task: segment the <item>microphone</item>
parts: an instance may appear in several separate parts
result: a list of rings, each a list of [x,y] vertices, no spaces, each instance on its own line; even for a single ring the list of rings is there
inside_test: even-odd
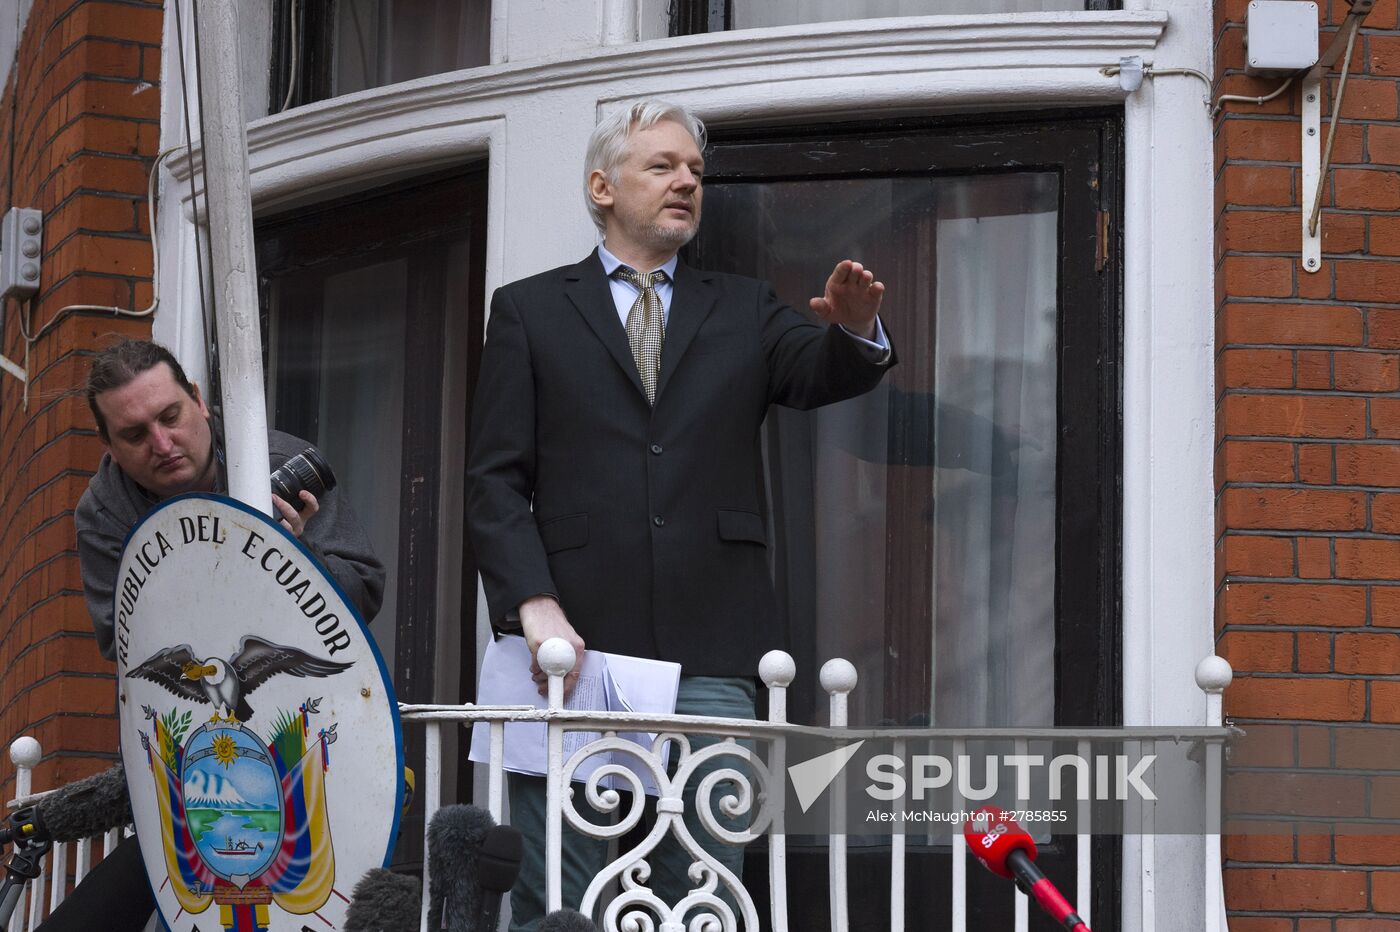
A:
[[[475,806],[457,804],[441,808],[433,815],[428,828],[429,878],[429,929],[453,932],[476,932],[475,919],[481,914],[482,902],[478,881],[480,874],[479,860],[487,833],[496,827],[494,818],[487,811]]]
[[[421,904],[421,885],[417,879],[380,868],[375,868],[368,871],[355,886],[341,932],[414,932],[418,929]]]
[[[1044,911],[1066,929],[1075,932],[1090,932],[1089,928],[1075,912],[1071,905],[1034,863],[1037,851],[1034,841],[1008,813],[994,806],[984,806],[974,813],[976,818],[965,823],[964,834],[971,851],[988,869],[999,876],[1014,880],[1022,891],[1033,898]]]
[[[597,927],[590,919],[573,910],[561,909],[547,915],[537,927],[537,932],[597,932]]]
[[[133,821],[130,798],[127,791],[124,767],[118,764],[109,769],[70,784],[43,796],[31,805],[17,811],[9,817],[8,825],[0,829],[0,844],[15,842],[21,845],[31,841],[68,842],[86,838],[128,825]]]
[[[521,832],[510,826],[495,826],[486,833],[479,856],[479,882],[482,892],[482,904],[480,918],[476,928],[477,932],[495,932],[499,924],[502,900],[505,893],[509,891],[519,875],[523,849]]]

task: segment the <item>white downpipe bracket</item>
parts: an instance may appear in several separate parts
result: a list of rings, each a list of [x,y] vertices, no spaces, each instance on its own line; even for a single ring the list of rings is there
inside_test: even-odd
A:
[[[1300,216],[1302,239],[1302,265],[1307,273],[1316,273],[1320,269],[1322,226],[1321,217],[1315,226],[1310,224],[1310,211],[1322,180],[1320,171],[1321,151],[1321,89],[1325,68],[1317,65],[1307,73],[1302,82],[1302,125]]]

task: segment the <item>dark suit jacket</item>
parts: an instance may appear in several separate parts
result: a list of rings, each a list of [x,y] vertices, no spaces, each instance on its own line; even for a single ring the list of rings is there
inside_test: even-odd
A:
[[[769,569],[765,482],[758,432],[770,403],[807,409],[857,395],[875,387],[887,367],[871,363],[848,334],[810,322],[754,279],[677,267],[654,410],[648,404],[597,253],[584,260],[501,287],[493,297],[474,408],[469,471],[469,526],[494,625],[530,596],[554,593],[588,648],[680,662],[688,675],[754,675],[763,652],[783,645]]]

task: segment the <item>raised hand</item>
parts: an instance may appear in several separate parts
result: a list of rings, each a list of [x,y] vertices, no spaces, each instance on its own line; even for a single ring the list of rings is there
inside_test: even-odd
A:
[[[856,335],[871,341],[876,333],[875,321],[886,287],[858,262],[847,259],[839,262],[826,283],[824,297],[810,299],[810,307],[817,315],[829,323],[842,325]]]

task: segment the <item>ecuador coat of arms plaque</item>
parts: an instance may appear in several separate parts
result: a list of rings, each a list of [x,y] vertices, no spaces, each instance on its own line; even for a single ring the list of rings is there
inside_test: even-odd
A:
[[[385,865],[395,838],[402,795],[402,739],[394,696],[382,659],[359,614],[308,550],[273,520],[228,498],[197,493],[170,499],[132,529],[122,556],[115,601],[122,750],[142,854],[161,916],[168,928],[185,932],[297,932],[341,928],[353,886],[368,869]]]

